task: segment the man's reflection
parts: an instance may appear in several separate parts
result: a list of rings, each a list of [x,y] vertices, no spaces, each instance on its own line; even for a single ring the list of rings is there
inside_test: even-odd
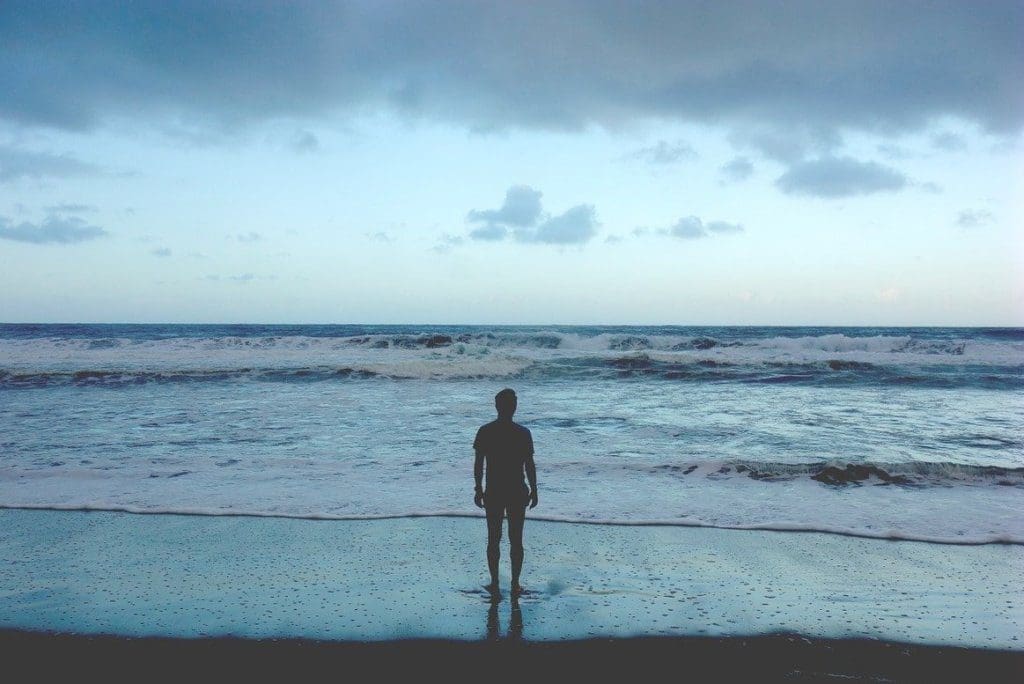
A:
[[[510,614],[508,631],[505,637],[506,641],[518,641],[523,639],[523,620],[519,597],[513,594],[510,598]],[[501,627],[499,615],[499,607],[501,600],[500,595],[491,597],[487,614],[486,637],[487,641],[501,641]]]

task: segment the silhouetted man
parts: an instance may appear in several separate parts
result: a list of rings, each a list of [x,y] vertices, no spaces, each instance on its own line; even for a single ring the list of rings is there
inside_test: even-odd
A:
[[[533,443],[530,431],[512,420],[517,407],[517,397],[512,389],[503,389],[495,397],[498,419],[479,428],[474,442],[475,456],[474,472],[475,484],[475,505],[486,509],[488,532],[487,558],[491,581],[487,587],[493,594],[498,592],[498,572],[503,519],[507,514],[512,573],[511,588],[513,595],[517,595],[523,590],[519,582],[523,559],[522,536],[527,502],[532,509],[538,502]],[[482,486],[486,463],[486,489]],[[530,483],[528,488],[523,478],[524,472]]]

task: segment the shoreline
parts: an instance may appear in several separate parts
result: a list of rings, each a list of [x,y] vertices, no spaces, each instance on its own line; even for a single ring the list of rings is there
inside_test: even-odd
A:
[[[91,673],[120,676],[151,675],[157,667],[164,677],[221,671],[263,677],[337,671],[371,672],[376,676],[398,676],[433,669],[446,679],[490,679],[497,670],[501,680],[540,677],[571,671],[575,677],[602,680],[641,675],[646,679],[677,679],[681,676],[726,678],[747,677],[761,681],[812,681],[835,679],[878,681],[1019,681],[1024,674],[1024,652],[918,644],[862,639],[817,639],[786,633],[741,637],[664,637],[598,638],[555,642],[422,639],[379,641],[336,641],[305,639],[248,639],[229,637],[186,639],[73,634],[0,629],[0,648],[7,667],[29,667],[36,677]]]
[[[715,524],[683,519],[645,519],[630,521],[611,519],[570,518],[527,512],[528,520],[542,523],[629,528],[678,528],[721,531],[824,535],[874,541],[960,547],[1007,546],[1024,547],[1024,539],[997,536],[987,539],[961,540],[942,537],[906,536],[895,533],[870,533],[852,530],[809,526],[760,524],[740,525]],[[388,514],[295,514],[279,512],[269,513],[229,510],[150,509],[115,505],[97,506],[73,504],[0,504],[0,511],[41,511],[92,514],[110,513],[137,516],[176,516],[190,518],[227,518],[306,521],[324,523],[368,522],[434,519],[463,519],[486,520],[485,514],[478,512],[452,511],[420,512]]]

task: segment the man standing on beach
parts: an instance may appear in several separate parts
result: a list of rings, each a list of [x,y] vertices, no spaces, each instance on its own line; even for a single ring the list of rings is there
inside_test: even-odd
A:
[[[486,510],[488,533],[487,558],[491,581],[486,588],[494,594],[498,593],[498,571],[503,520],[507,514],[512,572],[511,591],[513,595],[521,594],[520,576],[524,554],[522,540],[526,506],[536,507],[538,499],[533,443],[530,431],[512,420],[517,407],[517,398],[513,389],[503,389],[495,397],[495,405],[498,415],[496,420],[481,427],[478,431],[474,442],[475,456],[474,472],[475,484],[474,504]],[[486,489],[482,486],[486,463]],[[523,480],[524,471],[529,483],[529,488]]]

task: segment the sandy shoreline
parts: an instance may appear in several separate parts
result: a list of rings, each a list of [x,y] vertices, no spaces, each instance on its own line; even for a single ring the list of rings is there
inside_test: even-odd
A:
[[[341,641],[393,641],[401,638],[482,641],[490,635],[519,636],[528,642],[558,642],[607,637],[742,638],[788,632],[816,639],[845,639],[1024,652],[1024,602],[1019,591],[1024,549],[1014,546],[951,547],[925,543],[866,540],[823,534],[791,534],[687,528],[608,527],[527,521],[524,582],[531,591],[515,608],[507,598],[494,606],[480,586],[485,576],[483,519],[445,518],[335,522],[280,519],[0,510],[0,556],[11,561],[0,565],[0,629],[139,637],[228,637]],[[507,545],[502,565],[503,585],[508,586]]]
[[[573,680],[608,681],[640,676],[646,681],[693,679],[768,681],[810,681],[831,680],[925,682],[963,681],[1010,682],[1024,677],[1024,652],[944,647],[865,640],[823,640],[783,634],[741,638],[689,637],[660,637],[579,640],[555,642],[465,641],[418,639],[376,642],[339,642],[290,639],[254,640],[231,638],[179,639],[73,635],[0,630],[0,649],[7,668],[29,668],[37,678],[99,674],[112,678],[149,677],[157,671],[164,678],[224,673],[236,677],[276,678],[367,673],[375,678],[417,675],[432,671],[447,681],[529,681],[571,674]]]

